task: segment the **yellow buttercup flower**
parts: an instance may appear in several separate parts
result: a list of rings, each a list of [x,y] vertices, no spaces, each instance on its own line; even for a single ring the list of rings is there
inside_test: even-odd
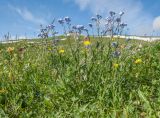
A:
[[[116,40],[114,39],[116,38],[112,38],[112,41]]]
[[[118,68],[119,66],[120,65],[116,63],[114,64],[113,65],[114,68]]]
[[[142,59],[137,59],[136,61],[135,59],[135,64],[139,64],[142,63]]]
[[[60,49],[59,52],[61,54],[65,52],[65,50],[64,49]]]
[[[1,89],[0,92],[1,93],[3,93],[8,92],[4,89]]]
[[[8,47],[7,50],[7,52],[12,53],[14,51],[14,47]]]
[[[88,41],[84,41],[83,43],[85,46],[89,46],[91,43],[91,42],[87,40]]]
[[[49,51],[53,50],[51,49],[53,48],[48,48]]]

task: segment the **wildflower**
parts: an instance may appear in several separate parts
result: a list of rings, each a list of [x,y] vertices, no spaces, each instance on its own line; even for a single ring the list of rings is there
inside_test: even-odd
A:
[[[4,89],[1,89],[0,92],[1,93],[3,93],[8,92]]]
[[[65,17],[64,20],[68,23],[72,22],[70,21],[72,20],[68,17]]]
[[[120,23],[121,22],[121,18],[117,18],[116,21],[116,22]]]
[[[113,41],[116,39],[114,38],[110,39]]]
[[[7,50],[7,52],[12,53],[14,51],[14,47],[9,47]]]
[[[65,52],[65,50],[64,49],[60,49],[59,52],[61,54]]]
[[[129,45],[125,47],[125,49],[129,49],[128,50],[132,48],[132,47],[133,46]]]
[[[72,29],[76,30],[77,28],[77,26],[72,26]]]
[[[96,21],[98,20],[94,17],[92,17],[91,19],[92,21]]]
[[[92,27],[94,26],[90,23],[88,24],[91,29]]]
[[[137,59],[135,62],[135,64],[139,64],[142,63],[142,59]]]
[[[49,51],[53,50],[51,49],[53,48],[48,48]]]
[[[85,29],[84,28],[84,26],[82,25],[78,25],[77,24],[76,29],[81,30]]]
[[[83,42],[85,46],[89,46],[91,43],[91,42],[87,40]]]
[[[64,20],[62,19],[58,19],[59,24],[63,24],[62,25],[64,24]]]
[[[96,18],[100,20],[101,18],[102,20],[102,16],[98,14],[96,16],[98,17]]]
[[[121,16],[125,15],[124,14],[124,12],[122,11],[118,14]]]
[[[117,48],[118,47],[118,43],[117,42],[113,42],[111,45],[112,47]]]
[[[120,46],[122,50],[123,49],[125,48],[125,45],[122,45]]]
[[[119,66],[119,64],[115,63],[114,62],[113,67],[117,69]]]
[[[54,29],[56,27],[52,24],[50,25],[48,25],[48,29]]]
[[[119,51],[114,51],[112,54],[113,57],[118,58],[121,54],[121,52]]]
[[[138,44],[140,45],[137,47],[142,48],[143,47],[142,44]]]
[[[105,19],[108,23],[105,25],[109,25],[107,24],[113,20],[109,17],[108,17]]]
[[[116,13],[112,11],[109,12],[111,17],[115,15]]]

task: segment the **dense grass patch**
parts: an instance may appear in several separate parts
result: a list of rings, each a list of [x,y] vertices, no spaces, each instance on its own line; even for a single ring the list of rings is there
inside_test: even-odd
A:
[[[141,41],[133,41],[127,42],[122,39],[115,39],[114,41],[105,38],[97,40],[91,39],[91,44],[85,45],[84,46],[83,41],[77,41],[69,38],[65,41],[59,42],[57,46],[53,46],[52,41],[48,40],[42,41],[42,40],[38,43],[28,43],[28,41],[23,41],[13,44],[0,45],[0,111],[1,117],[38,117],[58,117],[62,118],[75,117],[95,117],[93,118],[102,117],[118,117],[116,118],[123,117],[129,118],[140,117],[147,117],[151,118],[160,116],[160,78],[160,42],[154,42],[150,43]],[[113,46],[113,42],[119,43]]]

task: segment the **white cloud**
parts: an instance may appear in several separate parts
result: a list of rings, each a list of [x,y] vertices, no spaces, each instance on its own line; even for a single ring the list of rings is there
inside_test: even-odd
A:
[[[85,9],[89,10],[94,14],[99,13],[105,15],[103,16],[107,16],[109,11],[116,11],[114,12],[124,11],[125,13],[123,20],[126,22],[127,22],[128,26],[130,29],[131,33],[136,34],[143,35],[147,33],[148,34],[150,34],[152,32],[153,28],[152,26],[154,18],[149,14],[145,12],[143,8],[143,4],[138,0],[71,0],[74,1],[79,6],[81,10],[85,10]]]
[[[36,16],[30,11],[26,8],[20,8],[10,5],[8,5],[10,9],[14,10],[16,12],[25,20],[38,24],[46,24],[46,21],[43,19]]]
[[[159,16],[155,18],[153,22],[153,28],[156,30],[160,30],[160,16]]]

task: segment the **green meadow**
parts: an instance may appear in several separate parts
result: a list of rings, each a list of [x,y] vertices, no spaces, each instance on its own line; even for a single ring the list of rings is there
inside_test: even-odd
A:
[[[160,117],[160,41],[148,42],[134,40],[126,41],[123,39],[114,39],[104,38],[90,39],[90,41],[83,41],[83,37],[79,40],[75,40],[71,37],[67,37],[67,40],[61,41],[54,45],[51,39],[41,40],[35,40],[32,42],[29,40],[24,40],[16,43],[6,44],[0,44],[0,117],[5,118],[156,118]]]

